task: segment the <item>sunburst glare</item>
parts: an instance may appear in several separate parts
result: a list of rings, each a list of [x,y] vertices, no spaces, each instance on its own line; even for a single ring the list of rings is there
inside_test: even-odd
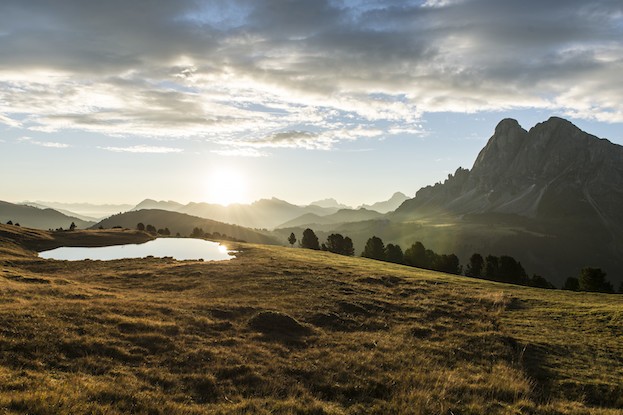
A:
[[[247,182],[245,177],[240,171],[229,168],[220,168],[211,172],[208,176],[206,183],[206,197],[209,202],[216,203],[226,206],[235,203],[242,203],[247,202]]]

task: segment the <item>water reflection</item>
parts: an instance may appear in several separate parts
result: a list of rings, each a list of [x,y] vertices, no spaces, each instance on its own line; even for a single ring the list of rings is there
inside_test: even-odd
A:
[[[46,259],[68,260],[72,261],[89,259],[94,260],[109,260],[135,258],[142,258],[147,256],[162,257],[172,257],[178,260],[195,260],[202,259],[206,261],[227,260],[234,258],[233,253],[227,247],[214,242],[189,238],[159,238],[142,244],[135,244],[100,247],[62,247],[38,253],[40,257]]]

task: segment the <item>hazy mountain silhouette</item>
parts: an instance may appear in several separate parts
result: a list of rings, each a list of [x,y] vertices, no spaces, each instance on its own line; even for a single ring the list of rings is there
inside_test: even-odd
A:
[[[336,199],[332,198],[328,198],[324,199],[312,202],[309,204],[312,205],[317,206],[325,208],[346,209],[352,209],[352,207],[350,206],[339,203]]]
[[[334,199],[328,199],[320,200],[306,206],[295,205],[286,201],[275,198],[261,199],[250,204],[231,204],[227,206],[217,204],[198,202],[192,202],[185,205],[174,201],[158,201],[150,199],[145,199],[131,210],[152,209],[159,209],[189,214],[195,216],[257,229],[272,229],[277,227],[294,226],[288,222],[292,221],[296,224],[306,223],[327,224],[367,220],[381,216],[378,211],[366,208],[352,209],[341,209],[344,205],[339,203]],[[400,193],[395,193],[390,200],[373,204],[385,211],[398,205],[400,200],[407,197]]]
[[[26,201],[21,204],[44,208],[51,208],[60,212],[64,213],[69,216],[74,216],[89,221],[95,218],[95,221],[113,214],[127,211],[131,209],[133,205],[125,204],[104,204],[82,203],[51,202],[49,201],[38,201],[32,202]]]
[[[315,225],[331,225],[352,222],[356,222],[379,218],[384,215],[375,211],[362,208],[358,209],[342,209],[335,213],[328,215],[322,216],[311,213],[306,214],[292,220],[279,225],[278,228],[305,227],[311,227]]]
[[[95,222],[85,221],[77,217],[68,216],[51,208],[47,208],[43,209],[31,206],[21,205],[0,201],[0,223],[6,223],[11,220],[14,223],[18,223],[22,226],[43,229],[55,229],[59,228],[68,229],[73,221],[77,227],[82,229],[90,227]]]
[[[231,237],[253,243],[278,244],[283,242],[277,240],[267,232],[260,232],[240,226],[228,224],[212,220],[177,212],[157,209],[143,209],[145,210],[131,211],[111,216],[94,225],[93,228],[103,227],[108,228],[119,226],[126,228],[135,229],[139,222],[145,225],[151,224],[158,229],[168,228],[173,236],[179,232],[181,236],[189,236],[195,227],[202,228],[204,232],[225,234]]]
[[[67,216],[75,217],[87,222],[92,222],[94,223],[101,219],[101,218],[82,215],[75,212],[64,209],[57,208],[53,209]],[[24,202],[19,205],[30,206],[40,209],[47,209],[52,208],[42,204],[31,202]]]
[[[382,213],[387,213],[395,210],[404,202],[410,198],[404,194],[400,192],[395,192],[391,197],[391,198],[385,201],[377,202],[371,205],[361,205],[360,208],[376,211]]]
[[[158,209],[172,211],[178,211],[185,206],[181,203],[173,201],[158,201],[151,199],[145,199],[137,205],[131,209],[132,211],[146,209]]]
[[[183,213],[204,218],[251,228],[264,229],[271,229],[282,223],[307,213],[313,213],[321,216],[331,214],[338,210],[334,208],[325,208],[313,205],[305,206],[298,206],[276,198],[259,200],[250,204],[232,204],[225,206],[218,204],[192,202],[185,205],[172,201],[158,201],[147,199],[137,205],[133,210],[148,209],[161,209]]]

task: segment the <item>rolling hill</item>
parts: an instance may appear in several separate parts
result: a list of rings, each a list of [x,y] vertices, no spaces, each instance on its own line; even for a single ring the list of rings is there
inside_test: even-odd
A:
[[[91,226],[95,223],[90,221],[85,221],[77,217],[68,216],[51,208],[39,208],[31,206],[21,205],[0,201],[0,223],[6,223],[11,220],[14,223],[18,223],[23,226],[41,229],[69,228],[72,222],[79,228],[85,229]]]
[[[235,225],[228,224],[185,214],[177,212],[155,209],[143,209],[145,210],[132,211],[114,215],[101,221],[93,226],[93,228],[111,228],[118,226],[131,229],[135,229],[138,223],[143,223],[146,227],[149,223],[159,229],[168,228],[173,236],[177,233],[183,236],[189,236],[192,232],[194,228],[202,228],[204,232],[213,233],[217,232],[224,235],[248,242],[271,244],[282,243],[274,238],[275,237],[266,232],[261,232]]]
[[[363,208],[357,209],[341,209],[337,212],[329,215],[322,216],[312,213],[308,213],[278,226],[277,228],[308,227],[313,227],[318,228],[318,225],[336,225],[349,222],[356,222],[369,220],[379,218],[383,216],[381,213]]]

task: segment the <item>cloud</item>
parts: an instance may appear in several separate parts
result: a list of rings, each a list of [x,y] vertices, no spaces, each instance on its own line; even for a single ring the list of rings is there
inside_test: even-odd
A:
[[[50,148],[69,148],[72,147],[68,144],[56,142],[45,141],[41,141],[35,140],[30,137],[25,136],[23,137],[18,138],[18,141],[23,142],[25,142],[34,145]]]
[[[291,131],[277,132],[262,138],[251,141],[247,144],[262,147],[281,147],[285,148],[292,147],[300,147],[310,149],[318,149],[329,148],[331,145],[331,140],[326,138],[321,138],[318,133],[315,133],[307,131],[299,131],[293,130]]]
[[[45,147],[52,148],[68,148],[71,146],[70,145],[62,143],[54,142],[40,142],[37,141],[32,143],[38,145]]]
[[[236,148],[217,150],[212,150],[211,152],[222,156],[233,157],[264,157],[268,155],[268,154],[260,151],[254,148],[245,147],[241,148]]]
[[[376,138],[382,136],[383,132],[378,129],[367,127],[357,126],[357,127],[337,129],[328,129],[318,132],[294,130],[275,132],[260,138],[256,138],[245,141],[243,145],[250,147],[263,148],[303,148],[311,150],[329,150],[333,148],[336,143],[343,141],[351,141],[362,138]]]
[[[21,123],[1,113],[0,114],[0,123],[7,125],[11,127],[20,127],[21,125]]]
[[[378,139],[388,134],[418,134],[417,122],[424,113],[443,111],[472,112],[518,108],[542,108],[578,117],[623,122],[623,83],[619,80],[623,67],[623,4],[618,0],[546,2],[538,0],[428,0],[424,1],[372,0],[295,0],[131,1],[86,2],[78,0],[59,0],[55,2],[7,0],[0,5],[0,25],[3,29],[0,53],[0,122],[14,127],[47,132],[74,130],[125,136],[199,138],[236,149],[265,147],[334,148],[337,142],[365,137],[347,131],[381,129]]]
[[[98,148],[109,151],[116,152],[139,153],[153,153],[158,154],[175,153],[179,153],[183,152],[183,149],[178,148],[164,147],[154,146],[138,145],[127,147],[98,147]]]

